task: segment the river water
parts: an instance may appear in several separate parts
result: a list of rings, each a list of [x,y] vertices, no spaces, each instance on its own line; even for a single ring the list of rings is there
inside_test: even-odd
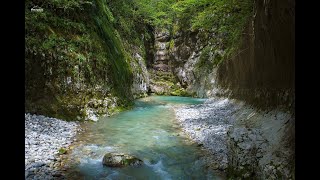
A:
[[[87,123],[85,133],[79,136],[81,143],[75,146],[70,155],[73,163],[67,174],[68,179],[167,179],[221,179],[208,167],[209,165],[204,159],[206,152],[195,144],[188,140],[185,136],[181,135],[181,130],[175,120],[175,115],[172,107],[177,106],[191,104],[198,104],[203,103],[206,99],[201,99],[185,97],[167,96],[151,96],[149,97],[136,100],[134,108],[120,113],[111,117],[102,118],[98,122],[92,123]],[[134,167],[112,168],[103,166],[101,162],[105,153],[112,152],[127,153],[135,156],[143,160],[144,164],[139,167]]]

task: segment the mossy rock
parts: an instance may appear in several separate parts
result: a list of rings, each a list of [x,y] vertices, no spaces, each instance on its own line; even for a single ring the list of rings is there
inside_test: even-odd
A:
[[[64,148],[60,148],[58,151],[60,155],[68,153],[66,152],[68,151]]]
[[[103,165],[110,167],[117,167],[134,166],[138,166],[142,165],[143,161],[139,159],[138,158],[131,155],[118,153],[106,153],[102,161]]]
[[[181,88],[179,89],[178,89],[170,93],[170,95],[177,96],[182,96],[189,97],[193,95],[189,93],[185,90],[186,89]]]

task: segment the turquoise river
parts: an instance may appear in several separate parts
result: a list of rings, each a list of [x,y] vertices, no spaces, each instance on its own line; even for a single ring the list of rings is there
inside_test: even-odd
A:
[[[67,179],[151,179],[163,179],[167,180],[172,179],[211,179],[209,180],[222,179],[216,173],[209,168],[209,163],[205,161],[205,156],[207,152],[197,145],[189,140],[182,132],[175,119],[175,114],[173,108],[180,106],[204,103],[205,99],[170,96],[152,96],[136,100],[133,109],[122,112],[113,116],[99,119],[99,121],[92,123],[86,123],[85,128],[85,132],[77,137],[80,142],[75,146],[69,155],[73,162],[70,168],[67,172]],[[103,155],[108,152],[112,152],[127,153],[135,156],[144,161],[143,165],[139,167],[110,168],[102,165]]]

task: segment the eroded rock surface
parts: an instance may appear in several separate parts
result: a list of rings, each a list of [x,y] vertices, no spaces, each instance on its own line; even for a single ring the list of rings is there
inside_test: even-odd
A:
[[[294,179],[294,128],[295,118],[290,112],[286,112],[276,109],[269,111],[262,111],[245,104],[240,101],[225,99],[216,99],[208,99],[204,104],[187,106],[175,108],[177,119],[186,134],[196,142],[211,152],[210,161],[213,168],[225,171],[232,178],[243,178],[262,177],[262,179]]]
[[[142,165],[143,161],[139,159],[138,158],[131,155],[120,153],[107,153],[103,158],[103,162],[102,160],[103,165],[111,167],[116,167],[133,166],[138,166]]]

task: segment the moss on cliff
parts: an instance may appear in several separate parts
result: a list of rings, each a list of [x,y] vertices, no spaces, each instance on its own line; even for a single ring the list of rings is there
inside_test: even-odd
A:
[[[152,70],[149,70],[150,74],[150,81],[151,91],[156,94],[159,95],[164,95],[183,96],[192,96],[194,95],[188,92],[182,87],[181,86],[178,81],[175,77],[172,72],[168,72]]]
[[[25,85],[26,102],[25,111],[33,113],[37,113],[69,120],[73,120],[78,116],[84,115],[79,111],[87,104],[90,98],[118,97],[117,106],[126,107],[132,104],[133,97],[131,93],[131,87],[133,79],[132,71],[139,71],[130,67],[130,63],[133,59],[133,54],[138,51],[143,55],[142,48],[136,50],[128,49],[130,43],[135,42],[137,46],[143,46],[143,41],[132,38],[124,40],[126,32],[122,30],[126,23],[119,24],[119,19],[116,19],[105,1],[101,0],[78,1],[50,0],[41,1],[33,0],[27,0],[25,8],[25,29],[26,33],[25,38],[26,42],[25,55],[25,72],[26,76]],[[42,12],[31,11],[32,8],[42,9]],[[129,19],[122,19],[122,21],[129,21]],[[116,30],[120,28],[120,32]]]

